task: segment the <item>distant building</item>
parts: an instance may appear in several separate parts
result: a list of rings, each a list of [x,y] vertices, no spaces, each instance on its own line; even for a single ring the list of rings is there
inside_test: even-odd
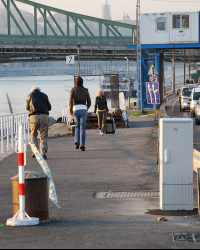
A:
[[[129,15],[124,13],[123,22],[124,23],[135,25],[136,25],[136,21],[132,20],[131,20]]]
[[[110,4],[109,6],[107,1],[108,0],[106,0],[105,4],[103,6],[103,14],[102,18],[108,20],[112,20],[111,15],[111,9]]]
[[[135,20],[131,20],[129,15],[124,13],[123,19],[121,20],[115,20],[115,21],[128,24],[135,25],[136,25],[136,21]]]

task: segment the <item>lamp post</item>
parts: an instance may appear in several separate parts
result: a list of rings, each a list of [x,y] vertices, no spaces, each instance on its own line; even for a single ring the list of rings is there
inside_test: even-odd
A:
[[[78,58],[78,75],[79,77],[81,72],[80,71],[80,52],[81,46],[79,45],[77,46]]]
[[[136,23],[137,31],[136,29],[137,39],[137,97],[138,109],[138,113],[142,114],[142,89],[142,76],[141,61],[142,53],[140,41],[140,7],[140,0],[137,0],[136,11]]]
[[[129,57],[125,57],[125,58],[127,61],[127,79],[128,93],[128,107],[130,110],[130,82],[129,67]]]

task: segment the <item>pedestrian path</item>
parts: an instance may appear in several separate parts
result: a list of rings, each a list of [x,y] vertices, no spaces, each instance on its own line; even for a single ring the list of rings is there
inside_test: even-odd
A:
[[[12,248],[17,246],[19,248],[87,248],[163,248],[172,247],[172,232],[184,232],[192,229],[193,233],[199,230],[199,217],[168,217],[169,221],[164,223],[157,222],[158,216],[146,214],[150,209],[159,209],[159,200],[158,196],[159,186],[158,166],[156,162],[157,145],[155,138],[157,124],[151,116],[141,118],[130,118],[130,129],[118,129],[115,135],[100,136],[98,130],[87,130],[87,136],[86,151],[75,150],[74,137],[62,137],[49,140],[48,162],[56,188],[58,197],[58,202],[61,208],[57,209],[53,203],[49,202],[51,222],[32,228],[0,228],[0,247]],[[18,168],[17,154],[14,154],[0,162],[0,203],[0,224],[5,225],[5,221],[12,215],[12,191],[10,178],[17,174]],[[26,171],[42,171],[36,160],[30,159],[30,150],[29,148]],[[116,196],[114,199],[98,198],[97,193],[123,193],[122,198]],[[157,194],[152,197],[144,198],[144,192],[151,192]],[[133,197],[129,199],[127,193],[134,193]]]

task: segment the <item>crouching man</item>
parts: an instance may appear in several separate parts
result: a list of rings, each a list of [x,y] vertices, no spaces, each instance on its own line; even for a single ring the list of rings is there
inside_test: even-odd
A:
[[[36,146],[38,149],[38,140],[37,142],[38,130],[40,133],[40,152],[44,159],[47,160],[48,144],[47,145],[48,137],[49,117],[49,112],[51,109],[51,105],[50,103],[47,95],[41,92],[40,88],[36,87],[31,88],[31,93],[27,98],[27,103],[26,108],[29,112],[29,117],[31,133],[31,140]],[[31,158],[35,158],[35,156],[33,152],[32,153]]]

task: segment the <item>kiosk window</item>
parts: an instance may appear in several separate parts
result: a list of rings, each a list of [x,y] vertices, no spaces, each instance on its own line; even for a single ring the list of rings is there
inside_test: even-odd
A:
[[[173,15],[173,28],[189,28],[189,15]]]
[[[157,31],[166,31],[166,18],[159,18],[161,19],[157,19],[156,23],[157,25]]]

